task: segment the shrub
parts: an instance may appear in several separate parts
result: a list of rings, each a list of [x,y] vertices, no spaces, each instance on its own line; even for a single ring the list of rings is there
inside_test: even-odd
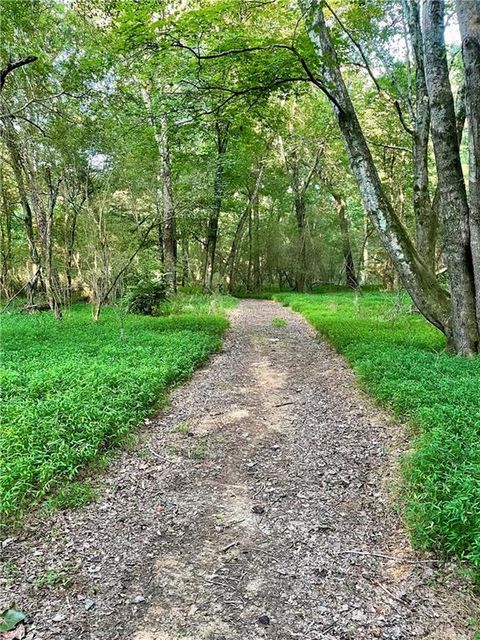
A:
[[[164,277],[157,279],[143,279],[139,280],[134,284],[129,285],[123,299],[125,306],[130,313],[137,313],[143,315],[153,315],[161,303],[166,301],[167,297],[167,285]]]

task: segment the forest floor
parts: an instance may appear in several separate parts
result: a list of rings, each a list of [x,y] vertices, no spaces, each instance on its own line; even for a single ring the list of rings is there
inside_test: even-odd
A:
[[[231,325],[222,351],[173,394],[170,407],[143,426],[137,448],[122,452],[99,480],[100,498],[76,511],[55,512],[51,517],[31,516],[20,535],[3,543],[3,573],[0,607],[15,606],[28,614],[27,639],[153,640],[362,639],[400,639],[461,640],[474,636],[469,620],[478,616],[468,588],[453,567],[414,553],[392,505],[396,463],[407,444],[406,431],[356,388],[353,372],[298,314],[271,301],[242,301],[230,314]]]

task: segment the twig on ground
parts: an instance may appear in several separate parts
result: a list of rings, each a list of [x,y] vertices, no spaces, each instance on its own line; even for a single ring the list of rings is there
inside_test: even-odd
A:
[[[371,552],[366,552],[355,550],[346,550],[342,551],[339,551],[337,555],[349,554],[353,554],[365,556],[370,556],[388,559],[393,560],[400,563],[419,564],[428,563],[437,563],[441,561],[438,559],[419,559],[417,560],[405,558],[397,558],[397,557],[379,553]]]

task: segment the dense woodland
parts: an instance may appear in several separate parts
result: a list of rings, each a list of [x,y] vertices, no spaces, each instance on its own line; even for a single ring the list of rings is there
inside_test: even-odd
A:
[[[0,0],[0,336],[1,340],[0,499],[0,636],[77,638],[87,630],[100,638],[117,638],[124,623],[137,624],[151,602],[155,615],[155,637],[253,637],[271,623],[274,637],[469,637],[480,625],[464,576],[480,586],[480,0]],[[238,636],[217,625],[204,627],[211,602],[214,620],[233,620]],[[166,409],[171,389],[182,382],[171,405]]]
[[[73,299],[88,298],[97,319],[103,306],[119,302],[130,284],[161,279],[172,292],[178,287],[243,294],[268,289],[311,291],[320,283],[344,283],[353,288],[370,284],[406,289],[419,311],[447,336],[451,349],[466,356],[478,352],[480,315],[480,183],[477,179],[480,153],[480,8],[477,0],[458,0],[445,6],[443,0],[305,0],[300,2],[256,0],[129,1],[115,0],[1,0],[1,16],[1,264],[0,286],[6,302],[26,295],[28,306],[46,302],[58,318]]]

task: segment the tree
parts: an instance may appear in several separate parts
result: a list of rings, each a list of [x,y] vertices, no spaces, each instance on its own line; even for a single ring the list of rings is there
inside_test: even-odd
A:
[[[453,305],[435,278],[435,274],[426,266],[393,209],[386,195],[341,72],[337,55],[328,32],[323,13],[324,2],[314,0],[302,3],[309,36],[315,50],[324,64],[323,80],[329,87],[330,99],[349,154],[352,171],[357,181],[363,200],[366,213],[370,218],[404,285],[419,309],[428,320],[444,332],[457,352],[464,355],[471,355],[478,350],[478,339],[473,328],[471,279],[468,275],[468,259],[465,234],[461,232],[461,239],[448,251],[449,267],[454,270],[450,279]],[[426,50],[426,75],[432,111],[432,132],[435,132],[435,117],[439,125],[442,100],[447,100],[449,128],[455,122],[452,98],[450,104],[445,85],[446,62],[441,45],[442,32],[440,31],[438,15],[444,15],[438,11],[433,14],[434,21],[427,19]],[[447,184],[442,186],[441,205],[447,234],[454,233],[453,225],[447,224],[456,216],[464,229],[465,210],[462,186],[458,183],[455,189],[452,184],[454,176],[449,174],[447,163],[440,153],[441,143],[440,136],[433,133],[436,144],[437,169],[440,176],[447,177]],[[458,141],[455,128],[444,147],[447,157],[454,161],[458,154]],[[459,219],[449,207],[454,201],[461,207]],[[463,182],[463,177],[455,167],[453,171],[458,182]],[[436,84],[433,79],[435,71],[441,73],[441,80]]]

